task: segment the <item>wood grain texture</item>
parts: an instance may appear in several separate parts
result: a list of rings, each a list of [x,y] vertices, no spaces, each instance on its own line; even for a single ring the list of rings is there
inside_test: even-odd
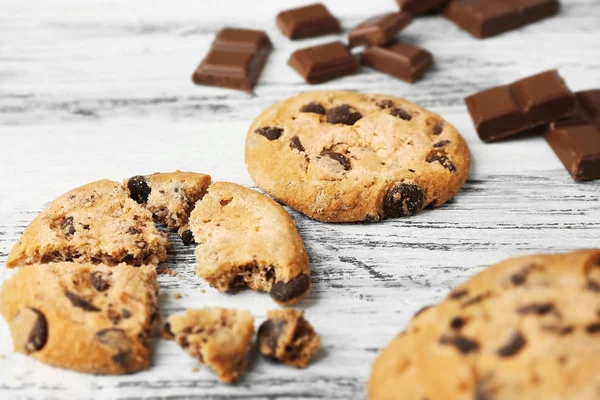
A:
[[[0,265],[25,227],[47,202],[73,187],[101,178],[121,179],[131,175],[179,169],[210,173],[215,180],[227,180],[253,187],[243,164],[244,135],[253,118],[272,102],[305,90],[340,89],[387,93],[408,98],[434,110],[457,126],[471,146],[475,165],[461,195],[440,209],[380,224],[321,224],[292,212],[310,255],[313,272],[313,292],[300,305],[323,338],[324,349],[306,371],[273,364],[253,355],[247,374],[236,385],[224,386],[205,368],[192,372],[196,363],[171,342],[157,341],[153,367],[138,374],[119,377],[92,376],[51,368],[14,353],[6,321],[0,323],[0,399],[150,398],[193,399],[361,399],[374,357],[420,307],[439,300],[450,288],[490,264],[514,255],[597,247],[600,234],[600,182],[574,183],[543,139],[535,136],[486,146],[478,140],[462,100],[465,95],[547,69],[558,68],[573,90],[600,88],[600,3],[596,0],[565,0],[560,16],[490,39],[478,41],[439,16],[419,18],[400,37],[430,50],[435,55],[435,68],[414,86],[364,68],[359,74],[310,88],[286,64],[289,54],[297,48],[338,38],[334,36],[291,42],[275,30],[274,17],[279,10],[304,3],[291,0],[202,0],[87,0],[2,0],[0,8]],[[218,29],[226,25],[266,29],[276,47],[253,95],[191,85],[190,76]],[[167,315],[187,308],[214,305],[247,308],[261,323],[268,309],[277,307],[268,296],[247,291],[234,295],[218,294],[193,274],[193,249],[181,247],[175,237],[167,267],[177,270],[177,277],[161,276],[161,309]],[[393,0],[326,2],[347,31],[367,16],[397,8]],[[8,278],[12,272],[0,267],[0,281]]]

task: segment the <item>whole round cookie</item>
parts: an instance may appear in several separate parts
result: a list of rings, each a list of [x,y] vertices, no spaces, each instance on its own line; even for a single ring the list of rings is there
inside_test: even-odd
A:
[[[511,400],[516,399],[598,399],[600,394],[600,259],[600,249],[566,254],[529,256],[511,259],[489,268],[457,288],[440,304],[424,309],[415,316],[405,331],[396,337],[378,356],[373,367],[368,390],[370,400],[471,399]]]
[[[259,115],[249,129],[246,141],[246,164],[251,177],[260,188],[289,206],[316,220],[328,222],[378,221],[391,217],[409,216],[427,207],[438,207],[454,196],[465,182],[470,166],[470,152],[464,140],[453,126],[436,114],[406,100],[392,96],[365,94],[350,92],[311,92],[298,95],[276,103]]]

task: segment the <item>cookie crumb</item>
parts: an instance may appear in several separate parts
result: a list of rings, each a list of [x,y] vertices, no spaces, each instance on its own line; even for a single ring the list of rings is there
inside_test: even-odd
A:
[[[207,292],[206,291],[205,289],[201,289],[201,293],[203,294]]]
[[[195,373],[199,371],[199,368],[195,366],[193,367],[192,368],[192,372],[193,372]]]
[[[0,355],[0,360],[3,360],[7,357],[5,355],[1,354]]]
[[[182,297],[183,296],[179,293],[177,293],[173,296],[177,299],[181,299]]]
[[[177,274],[178,273],[174,270],[162,267],[158,267],[156,271],[158,275],[163,275],[176,276]]]

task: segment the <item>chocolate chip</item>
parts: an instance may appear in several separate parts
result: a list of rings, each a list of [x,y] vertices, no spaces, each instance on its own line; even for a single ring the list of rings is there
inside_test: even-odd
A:
[[[15,316],[11,324],[14,328],[14,331],[24,332],[28,332],[26,340],[22,345],[23,346],[22,350],[27,354],[39,351],[46,345],[48,337],[48,326],[46,318],[42,312],[35,308],[28,307],[19,311]]]
[[[600,333],[600,323],[592,323],[588,325],[585,327],[587,333],[592,334],[596,334]]]
[[[107,315],[109,320],[115,325],[119,324],[119,323],[121,320],[121,314],[120,314],[116,311],[112,309],[109,309]]]
[[[450,326],[452,330],[458,331],[459,330],[465,325],[467,321],[463,318],[461,317],[454,317],[450,322]]]
[[[326,113],[327,122],[334,124],[338,124],[353,125],[362,118],[361,114],[350,106],[346,104],[345,104],[329,109]]]
[[[72,216],[67,216],[69,217],[64,218],[62,223],[61,226],[62,232],[63,232],[65,236],[72,235],[76,232],[74,225],[73,218]]]
[[[112,356],[111,358],[113,362],[122,368],[126,367],[129,355],[129,351],[122,351]]]
[[[574,331],[574,327],[572,326],[563,326],[563,327],[555,325],[544,325],[540,328],[544,331],[554,333],[562,336],[570,334]]]
[[[123,329],[119,328],[109,328],[98,331],[95,335],[95,339],[100,343],[121,350],[126,348],[129,340],[126,333]]]
[[[302,107],[300,111],[306,113],[313,113],[323,115],[325,115],[326,111],[325,109],[320,103],[316,102],[310,102]]]
[[[168,321],[164,326],[163,329],[164,335],[171,339],[173,339],[175,336],[171,329],[171,325]]]
[[[193,234],[190,229],[183,231],[181,235],[181,238],[184,245],[188,246],[194,243],[195,243]]]
[[[432,307],[432,305],[429,305],[425,306],[420,309],[414,314],[413,318],[415,318],[420,315],[427,310]]]
[[[443,130],[443,123],[439,122],[441,123],[437,123],[433,128],[433,135],[437,135],[436,136],[441,134]]]
[[[393,106],[393,101],[389,100],[382,100],[376,104],[383,109],[392,108]]]
[[[262,127],[255,130],[254,133],[258,134],[263,136],[269,140],[275,140],[279,138],[283,133],[283,129],[282,128],[274,127]]]
[[[110,284],[108,281],[108,275],[104,273],[99,271],[96,271],[92,273],[91,272],[90,277],[92,286],[98,291],[101,292],[108,290],[110,288]]]
[[[72,292],[68,291],[67,290],[66,295],[66,296],[70,301],[73,306],[83,309],[84,311],[91,312],[98,312],[101,310],[100,309],[91,304],[77,295]]]
[[[409,113],[405,110],[401,108],[391,108],[390,113],[392,116],[408,121],[410,121],[412,118],[411,114]]]
[[[461,305],[462,308],[466,308],[472,305],[474,305],[480,303],[484,300],[491,297],[493,295],[489,292],[485,292],[483,293],[478,295],[468,300],[462,304]]]
[[[501,357],[511,357],[517,354],[526,344],[526,339],[521,333],[517,331],[511,337],[507,343],[499,349],[497,350],[497,354]]]
[[[448,157],[445,151],[437,150],[431,150],[426,157],[426,161],[429,163],[438,162],[445,168],[451,172],[456,172],[456,168],[452,161]]]
[[[394,218],[412,215],[422,209],[424,201],[424,193],[418,185],[414,184],[399,183],[393,186],[388,192],[385,197],[383,205],[383,209],[385,216]]]
[[[310,287],[310,277],[302,272],[301,274],[288,282],[276,281],[273,285],[270,294],[274,300],[283,303],[288,302],[302,295],[308,291]]]
[[[282,320],[278,320],[274,321],[269,319],[262,323],[258,331],[258,338],[259,346],[267,346],[270,350],[272,355],[276,355],[277,346],[279,338],[288,322]]]
[[[305,149],[302,144],[298,136],[293,136],[290,142],[290,148],[294,150],[296,150],[300,152],[305,152]]]
[[[516,286],[523,285],[521,284],[525,283],[527,277],[527,273],[525,272],[520,272],[512,275],[511,275],[510,279],[512,283]]]
[[[134,235],[136,234],[140,234],[143,232],[133,227],[130,227],[127,232],[130,234]]]
[[[439,148],[444,147],[449,144],[452,143],[448,140],[443,140],[438,142],[433,145],[434,148]]]
[[[479,350],[479,344],[475,341],[467,338],[463,336],[449,336],[445,335],[440,338],[439,343],[446,345],[452,345],[463,354],[467,354]]]
[[[352,167],[350,160],[345,156],[339,153],[335,152],[328,151],[324,151],[319,155],[328,157],[336,161],[341,164],[343,168],[347,171],[351,169]]]
[[[131,177],[128,181],[127,186],[130,192],[130,197],[138,203],[142,204],[146,203],[151,192],[151,189],[143,176],[138,176]]]
[[[130,311],[126,309],[122,309],[122,310],[121,314],[124,319],[126,319],[130,318],[132,314],[131,313]]]
[[[534,303],[517,309],[517,312],[521,314],[532,314],[543,315],[548,313],[554,310],[554,305],[551,303]]]
[[[590,279],[587,284],[587,290],[590,290],[596,292],[600,292],[600,284],[595,281]]]
[[[467,295],[468,295],[468,290],[464,289],[459,289],[461,290],[455,290],[450,293],[449,297],[454,300],[458,300],[462,298]]]

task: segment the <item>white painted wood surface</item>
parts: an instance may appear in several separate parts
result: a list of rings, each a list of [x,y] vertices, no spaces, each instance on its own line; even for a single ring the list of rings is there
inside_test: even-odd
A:
[[[491,263],[519,254],[597,247],[600,234],[600,182],[574,183],[540,136],[484,146],[477,138],[462,99],[472,92],[550,68],[558,68],[574,91],[600,87],[600,2],[596,0],[565,0],[560,16],[492,39],[478,41],[437,15],[416,20],[400,37],[433,51],[436,65],[424,80],[413,86],[367,69],[356,75],[314,87],[387,93],[402,96],[435,110],[458,127],[471,146],[475,165],[463,192],[447,206],[409,218],[371,225],[359,224],[334,225],[318,223],[292,212],[312,260],[313,292],[300,304],[323,338],[324,349],[307,370],[297,370],[254,358],[245,376],[236,385],[224,386],[205,368],[192,372],[197,363],[171,342],[157,341],[153,366],[142,373],[117,377],[84,375],[49,367],[12,352],[9,330],[3,319],[0,328],[0,399],[142,398],[287,399],[362,399],[374,355],[401,329],[416,310],[443,297],[450,288]],[[253,187],[243,164],[243,141],[247,127],[258,113],[274,101],[311,88],[285,64],[294,48],[333,40],[335,36],[292,42],[278,33],[273,20],[278,11],[304,2],[289,0],[134,0],[1,0],[0,9],[0,281],[12,275],[4,266],[5,257],[24,228],[46,203],[71,188],[101,178],[119,179],[136,174],[179,169],[207,172],[216,180],[229,180]],[[253,95],[191,85],[190,76],[218,29],[226,25],[267,30],[276,47]],[[193,249],[174,246],[168,266],[178,271],[177,277],[161,276],[161,309],[166,315],[192,307],[216,305],[250,309],[261,323],[267,310],[276,307],[268,295],[246,292],[235,295],[218,294],[193,274]],[[396,9],[394,0],[347,1],[325,2],[348,30],[366,16]]]

